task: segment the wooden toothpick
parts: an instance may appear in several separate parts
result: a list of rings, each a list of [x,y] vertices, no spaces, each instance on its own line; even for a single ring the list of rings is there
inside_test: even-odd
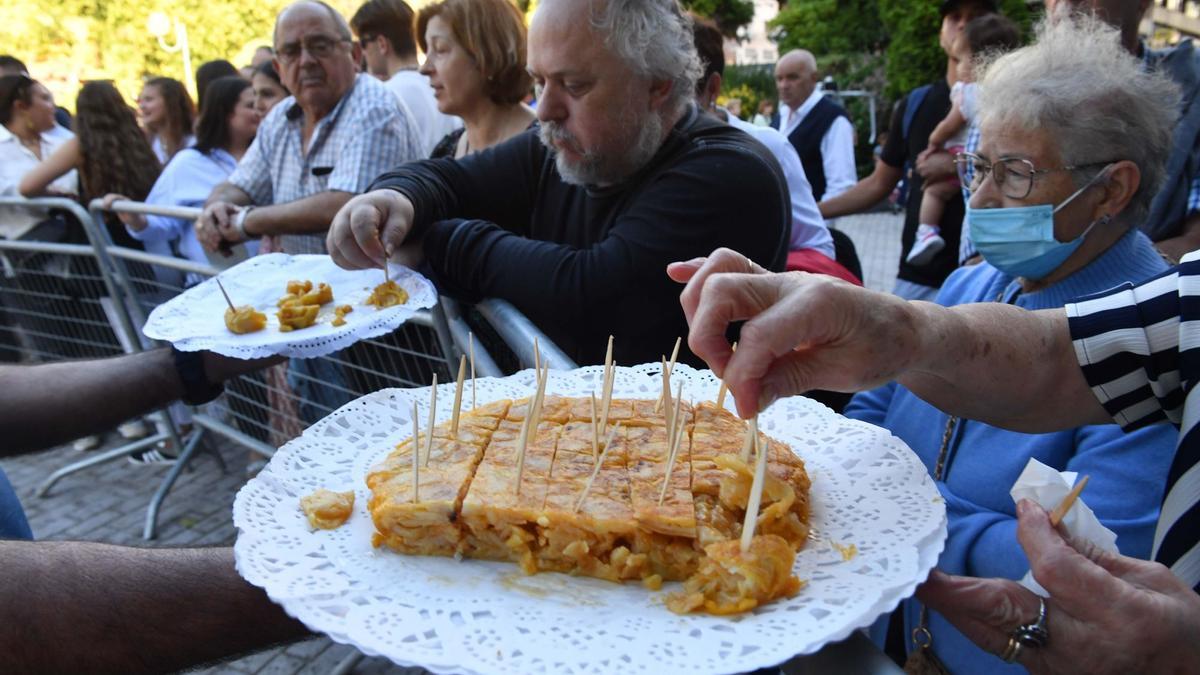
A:
[[[539,373],[537,380],[538,384],[535,394],[531,400],[526,412],[526,418],[519,438],[518,457],[518,468],[516,480],[516,494],[520,494],[526,451],[530,436],[536,441],[537,426],[540,421],[540,410],[544,393],[546,381],[548,377],[548,364],[545,373]]]
[[[762,498],[763,486],[765,482],[766,460],[767,453],[759,445],[756,433],[754,443],[756,454],[756,460],[752,484],[743,525],[743,529],[740,546],[742,552],[748,552],[752,541],[757,523],[758,513]]]
[[[608,422],[610,411],[612,391],[615,378],[615,365],[612,360],[612,352],[613,338],[610,334],[606,358],[604,388],[602,392],[602,408],[600,428],[603,430],[607,429]]]
[[[670,392],[670,374],[667,369],[665,355],[662,359],[662,384],[658,404],[656,402],[655,413],[657,413],[660,405],[665,401],[667,406],[664,408],[665,424],[669,431],[672,427],[672,421],[671,414],[672,404]]]
[[[453,438],[457,439],[462,397],[466,367],[466,355],[460,356],[460,363],[457,378],[453,412],[452,416],[451,433]]]
[[[599,429],[597,415],[597,407],[594,392],[590,393],[591,405],[591,416],[593,461],[599,456]]]
[[[681,337],[678,337],[674,345],[669,364],[664,365],[664,377],[668,379],[672,373],[677,360],[681,344]],[[669,388],[667,388],[656,403],[655,411],[657,414],[665,399],[665,394],[669,394]]]
[[[431,387],[431,396],[428,420],[428,425],[426,449],[424,463],[427,467],[433,449],[434,427],[436,410],[437,388],[437,374],[434,372]]]
[[[1075,483],[1072,489],[1054,509],[1050,515],[1050,521],[1052,526],[1057,527],[1073,506],[1075,502],[1089,480],[1089,476],[1085,475]]]
[[[683,382],[679,382],[678,388],[672,408],[668,410],[667,427],[668,449],[673,446],[674,440],[674,432],[677,418],[681,415],[682,390]]]
[[[469,332],[468,336],[469,342],[470,369],[472,402],[472,409],[477,408],[476,397],[476,385],[475,380],[476,376],[475,355],[473,341],[473,333]]]
[[[540,354],[540,350],[538,338],[535,335],[533,342],[533,352],[535,375],[536,376],[540,373],[541,369]]]
[[[613,428],[608,437],[599,458],[596,462],[594,469],[572,511],[577,513],[582,505],[603,465],[605,459],[620,428],[619,421]]]
[[[230,309],[236,312],[236,308],[230,298],[230,297],[224,288],[219,278],[220,277],[214,277],[214,279],[226,301]]]
[[[724,379],[722,377],[717,399],[717,408],[724,408],[724,402],[727,391],[727,385]],[[737,342],[732,343],[732,351],[736,353],[737,346]]]
[[[412,424],[413,428],[412,449],[412,502],[417,504],[418,500],[419,480],[419,416],[417,403],[413,399],[412,406]]]
[[[668,453],[667,462],[663,485],[658,500],[658,505],[661,506],[666,496],[670,480],[684,428],[685,416],[679,413],[678,402],[675,416],[678,420],[676,426],[669,437],[671,439],[668,448]],[[681,400],[681,393],[682,383],[680,383],[680,389],[677,401]]]
[[[758,431],[757,416],[754,416],[749,422],[745,439],[742,450],[739,456],[744,463],[749,463],[751,448],[757,443]]]

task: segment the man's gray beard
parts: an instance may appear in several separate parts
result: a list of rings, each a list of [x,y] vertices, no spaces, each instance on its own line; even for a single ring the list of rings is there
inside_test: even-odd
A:
[[[623,121],[622,128],[635,130],[635,135],[627,142],[613,143],[614,155],[610,157],[601,157],[593,150],[586,151],[578,163],[570,164],[551,142],[554,137],[573,139],[555,122],[542,122],[540,136],[544,145],[556,152],[556,168],[565,183],[577,185],[613,185],[623,181],[646,165],[657,152],[663,141],[663,120],[658,114],[651,112],[642,119],[628,119]]]

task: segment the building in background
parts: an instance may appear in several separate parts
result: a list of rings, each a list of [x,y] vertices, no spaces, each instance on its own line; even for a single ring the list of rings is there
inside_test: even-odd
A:
[[[727,39],[725,45],[726,62],[731,65],[770,64],[778,60],[778,46],[769,38],[769,29],[767,23],[778,15],[780,3],[776,0],[754,0],[755,10],[754,17],[748,25],[738,29],[738,39]]]

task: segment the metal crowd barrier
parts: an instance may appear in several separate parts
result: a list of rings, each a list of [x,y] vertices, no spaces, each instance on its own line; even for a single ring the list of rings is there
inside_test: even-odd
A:
[[[182,451],[148,505],[143,537],[153,539],[162,502],[197,452],[209,452],[226,471],[220,452],[207,442],[212,434],[238,445],[257,456],[267,457],[313,422],[359,396],[381,388],[426,386],[435,372],[442,383],[456,376],[459,357],[467,352],[471,331],[461,307],[446,297],[439,306],[419,314],[392,334],[361,342],[336,354],[316,359],[297,360],[227,382],[226,393],[211,404],[187,411],[179,402],[155,414],[158,432],[61,468],[46,479],[36,493],[45,497],[58,479],[168,441]],[[82,226],[87,244],[0,240],[0,360],[31,362],[115,356],[152,347],[140,330],[153,308],[219,271],[213,266],[114,245],[108,227],[123,227],[94,200],[88,212],[71,199],[0,197],[0,205],[36,210],[53,209],[67,213]],[[532,363],[532,340],[537,336],[544,359],[557,369],[575,366],[544,335],[505,302],[488,311],[490,328],[503,338],[499,346],[521,355],[521,363]],[[200,209],[150,206],[135,202],[115,202],[111,211],[196,219]],[[475,336],[474,349],[477,376],[503,376],[488,348]]]

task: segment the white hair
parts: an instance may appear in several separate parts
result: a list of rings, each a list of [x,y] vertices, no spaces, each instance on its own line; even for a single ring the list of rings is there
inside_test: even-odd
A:
[[[703,76],[704,70],[695,47],[691,18],[683,12],[676,0],[590,0],[590,25],[595,33],[604,37],[606,46],[639,76],[658,81],[669,80],[673,83],[667,108],[677,112],[694,97],[694,84]]]
[[[1163,180],[1180,98],[1178,87],[1163,74],[1143,72],[1140,62],[1122,47],[1118,31],[1088,14],[1057,14],[1037,26],[1035,43],[978,65],[979,123],[1046,130],[1058,143],[1061,156],[1068,166],[1128,160],[1139,166],[1142,181],[1120,219],[1132,225],[1143,221]],[[1095,176],[1096,171],[1074,175],[1078,186]]]

